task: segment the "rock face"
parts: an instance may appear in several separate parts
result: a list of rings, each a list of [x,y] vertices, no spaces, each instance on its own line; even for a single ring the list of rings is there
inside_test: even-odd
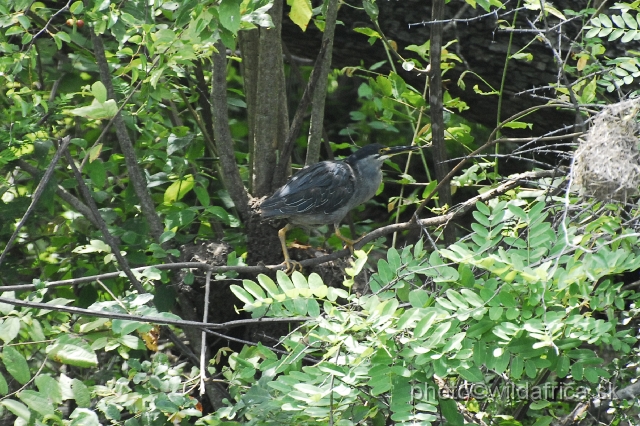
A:
[[[473,87],[477,84],[481,90],[487,92],[492,90],[478,78],[471,74],[465,75],[466,90],[459,89],[457,83],[460,76],[466,69],[478,74],[495,89],[500,88],[511,33],[499,28],[499,22],[505,26],[513,22],[515,4],[508,3],[508,9],[495,14],[487,14],[479,7],[474,9],[460,1],[452,1],[446,6],[446,18],[466,21],[445,24],[443,41],[459,40],[448,48],[462,58],[464,62],[445,74],[446,85],[454,97],[461,96],[471,107],[461,114],[471,121],[483,124],[490,128],[496,127],[499,97],[474,94]],[[515,28],[523,31],[513,33],[510,53],[514,54],[528,44],[527,52],[533,55],[532,61],[518,60],[509,60],[501,117],[505,119],[529,107],[546,103],[544,96],[553,96],[552,91],[543,88],[558,81],[558,70],[553,53],[542,37],[537,37],[528,21],[534,22],[540,11],[519,9]],[[399,53],[406,58],[416,55],[404,49],[410,45],[421,45],[429,39],[429,26],[420,24],[431,17],[430,3],[419,0],[378,0],[380,27],[387,37],[397,44]],[[337,27],[333,53],[333,66],[338,67],[359,65],[361,59],[368,65],[388,59],[381,41],[376,41],[373,46],[369,45],[367,36],[353,32],[354,27],[374,27],[364,11],[344,6],[339,10],[338,19],[344,24]],[[289,51],[295,56],[312,59],[320,46],[321,34],[312,23],[304,34],[288,19],[284,19],[283,39]],[[583,20],[570,21],[555,29],[560,20],[549,13],[546,25],[552,29],[546,33],[546,37],[557,49],[559,37],[562,41],[561,59],[566,60],[571,40],[577,36]],[[536,113],[533,133],[537,135],[575,123],[572,112],[560,112],[548,109]],[[419,90],[424,87],[425,77],[414,72],[405,72],[400,68],[399,72],[407,82]],[[586,0],[553,2],[559,10],[569,9],[580,10],[588,5]],[[544,30],[544,22],[536,22],[537,29]],[[567,63],[574,66],[576,61],[569,56]],[[538,88],[535,92],[521,93]],[[561,38],[557,28],[562,31]]]

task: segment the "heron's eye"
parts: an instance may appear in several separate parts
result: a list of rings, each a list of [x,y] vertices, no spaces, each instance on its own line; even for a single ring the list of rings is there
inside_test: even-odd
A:
[[[387,148],[382,148],[379,150],[379,154],[381,155],[386,153],[389,149]]]

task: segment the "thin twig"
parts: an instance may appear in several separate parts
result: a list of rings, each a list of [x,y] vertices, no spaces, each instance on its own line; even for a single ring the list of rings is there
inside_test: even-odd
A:
[[[109,231],[107,226],[104,220],[99,213],[97,206],[85,182],[68,150],[65,150],[65,156],[74,175],[80,192],[85,200],[85,202],[92,212],[98,223],[99,228],[102,234],[102,238],[110,248],[118,263],[135,289],[141,294],[146,292],[142,285],[132,271],[125,257],[121,254],[119,246]]]
[[[154,324],[171,325],[182,327],[192,327],[218,330],[265,323],[294,323],[314,319],[311,317],[268,318],[245,319],[229,321],[222,323],[207,323],[195,321],[179,320],[160,317],[135,315],[104,311],[97,311],[89,309],[35,302],[25,300],[0,297],[0,303],[16,306],[54,311],[65,312],[78,315],[85,316],[135,321]]]
[[[32,196],[31,202],[25,213],[17,225],[15,230],[11,236],[3,251],[0,255],[0,264],[1,264],[11,248],[18,235],[20,230],[34,210],[48,183],[52,176],[56,166],[60,158],[70,142],[70,136],[66,136],[60,140],[60,145],[43,176]]]
[[[201,337],[200,348],[200,387],[199,391],[202,396],[205,392],[205,387],[206,371],[205,367],[206,357],[206,340],[207,334],[205,330],[203,329]],[[203,319],[202,322],[207,324],[208,320],[209,299],[210,295],[210,284],[212,271],[208,270],[206,275],[205,286],[205,294]]]

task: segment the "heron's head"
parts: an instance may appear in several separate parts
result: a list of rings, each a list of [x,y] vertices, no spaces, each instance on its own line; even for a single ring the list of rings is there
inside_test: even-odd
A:
[[[345,161],[352,166],[360,165],[359,166],[372,164],[380,166],[385,160],[395,155],[407,152],[419,150],[421,147],[415,146],[386,147],[380,144],[371,144],[361,148],[346,159]]]

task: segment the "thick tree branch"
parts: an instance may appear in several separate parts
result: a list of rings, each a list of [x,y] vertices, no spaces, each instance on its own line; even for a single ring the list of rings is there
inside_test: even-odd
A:
[[[122,114],[118,112],[113,120],[117,136],[127,167],[129,178],[140,203],[142,212],[149,224],[151,235],[158,242],[164,230],[164,226],[156,211],[155,205],[148,190],[146,180],[140,168],[132,142],[128,134]],[[97,64],[99,71],[101,80],[107,90],[108,98],[117,101],[116,95],[111,78],[109,67],[101,38],[95,34],[95,31],[91,27],[90,32]]]
[[[245,188],[236,163],[233,141],[230,131],[227,107],[226,62],[226,48],[222,42],[218,41],[215,46],[218,52],[213,54],[213,73],[211,95],[213,107],[214,136],[222,170],[222,177],[226,187],[243,221],[248,221],[250,217],[249,206],[249,196]]]
[[[436,22],[431,27],[430,51],[429,101],[432,130],[432,152],[435,169],[435,177],[439,183],[445,180],[449,170],[447,162],[448,157],[444,135],[443,100],[441,58],[443,25],[441,21],[444,16],[444,0],[434,0],[432,11],[432,20]],[[447,181],[438,191],[440,205],[452,206],[452,199],[450,186]],[[455,228],[445,226],[444,235],[445,246],[453,243],[455,239]]]
[[[288,163],[289,158],[277,155],[286,137],[285,131],[289,128],[288,114],[286,108],[283,53],[280,39],[282,20],[283,0],[276,0],[268,14],[272,17],[274,28],[259,28],[259,53],[255,103],[253,154],[253,171],[252,194],[257,198],[271,193],[274,170],[274,165],[279,162]]]
[[[325,16],[325,27],[323,35],[323,43],[322,48],[327,50],[322,56],[323,60],[315,66],[320,66],[316,90],[313,90],[313,98],[306,159],[305,165],[310,165],[318,162],[322,136],[327,83],[331,62],[334,36],[338,10],[338,0],[328,0],[327,10]]]
[[[321,79],[321,66],[326,60],[329,42],[324,41],[318,55],[306,87],[297,109],[286,139],[282,149],[280,159],[281,159],[276,166],[273,176],[272,188],[277,188],[284,184],[287,178],[288,166],[288,160],[292,154],[296,139],[300,133],[306,111],[309,105],[312,101],[313,94],[317,92],[316,87]]]

